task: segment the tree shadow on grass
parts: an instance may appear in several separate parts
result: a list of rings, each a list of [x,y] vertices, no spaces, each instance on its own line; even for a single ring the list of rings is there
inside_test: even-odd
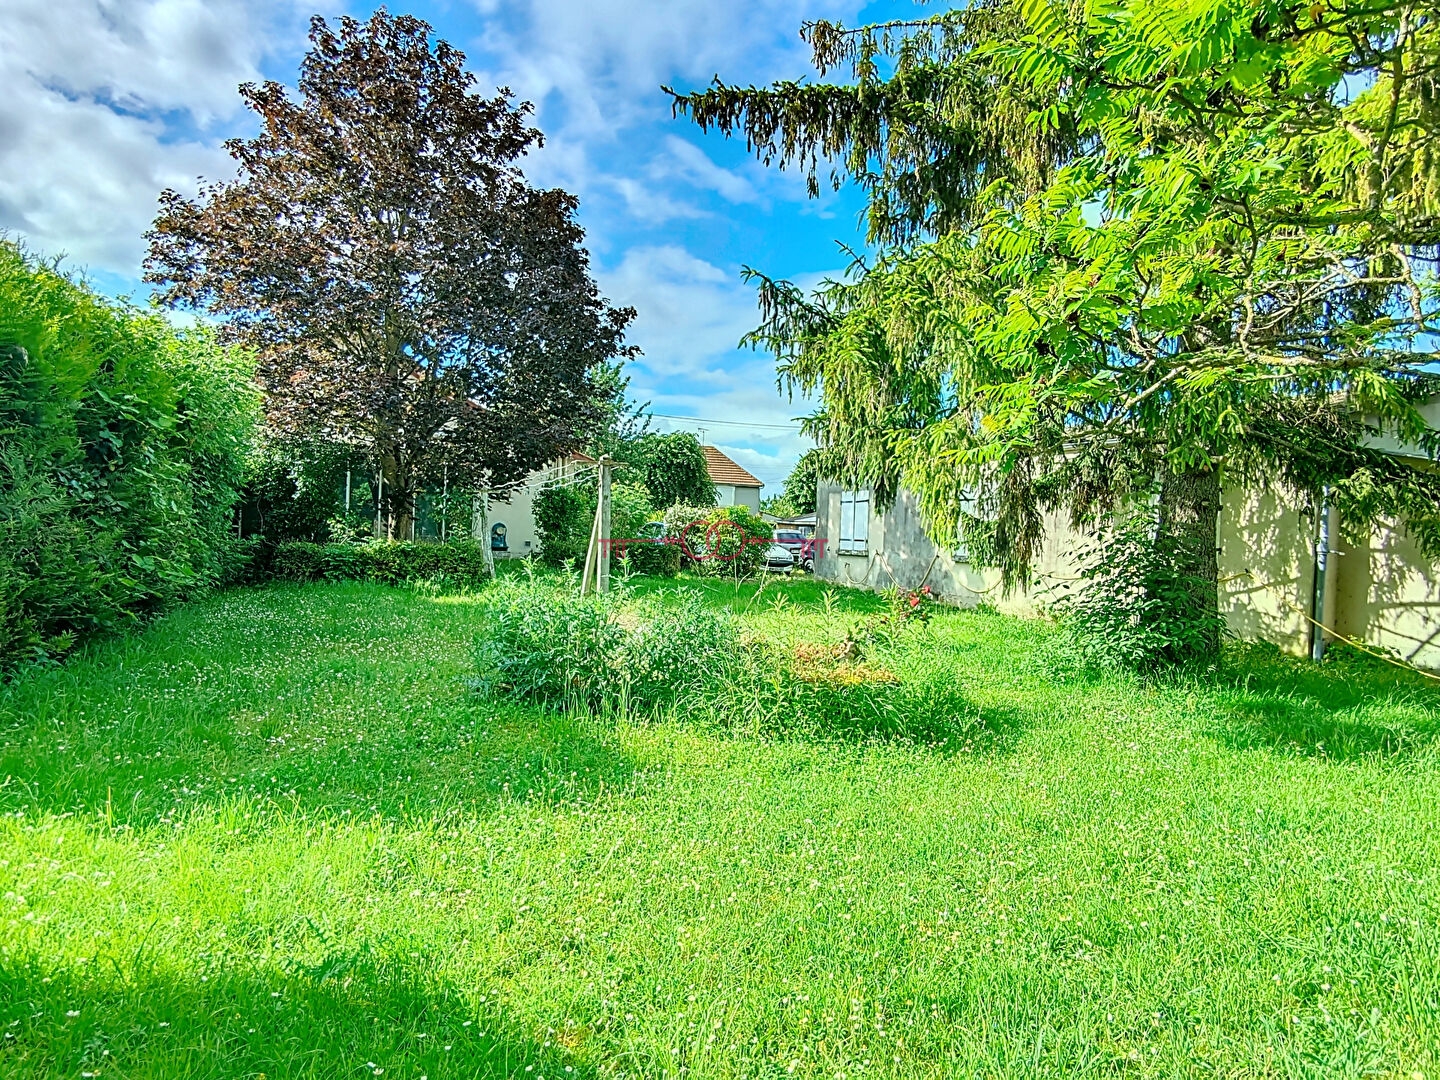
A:
[[[1322,665],[1285,656],[1272,646],[1253,645],[1237,648],[1229,656],[1214,697],[1217,722],[1210,734],[1235,749],[1268,749],[1283,753],[1335,760],[1405,760],[1424,753],[1440,743],[1440,683],[1344,646],[1333,647]]]
[[[775,738],[825,743],[870,743],[915,745],[946,753],[1004,753],[1011,750],[1023,732],[1026,718],[1018,710],[978,706],[955,681],[937,678],[907,678],[849,683],[781,677],[765,688],[766,701],[757,701],[748,721],[743,698],[728,703],[735,717],[732,727]]]
[[[0,750],[0,775],[11,778],[0,805],[46,811],[103,813],[109,823],[140,826],[171,821],[194,810],[244,800],[267,800],[301,812],[403,819],[458,807],[468,813],[486,813],[504,801],[538,799],[553,803],[585,803],[608,791],[625,790],[636,777],[637,765],[599,725],[533,710],[468,701],[429,721],[376,725],[321,744],[301,738],[290,743],[281,724],[274,734],[248,730],[197,748],[168,747],[163,711],[144,738],[133,738],[118,754],[87,752],[77,761],[63,744],[38,740]]]
[[[0,1073],[12,1080],[58,1076],[241,1077],[281,1080],[302,1077],[428,1077],[432,1080],[541,1076],[590,1077],[596,1073],[586,1062],[583,1031],[563,1033],[555,1041],[530,1038],[476,993],[464,992],[425,968],[425,961],[361,954],[328,956],[313,966],[293,965],[288,972],[245,972],[219,967],[187,976],[113,967],[84,976],[31,958],[5,957],[0,964]]]

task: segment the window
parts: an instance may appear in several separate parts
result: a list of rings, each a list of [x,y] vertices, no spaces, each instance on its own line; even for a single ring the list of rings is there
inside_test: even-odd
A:
[[[840,517],[839,554],[868,554],[868,530],[870,511],[870,490],[857,491],[842,491],[840,497]]]

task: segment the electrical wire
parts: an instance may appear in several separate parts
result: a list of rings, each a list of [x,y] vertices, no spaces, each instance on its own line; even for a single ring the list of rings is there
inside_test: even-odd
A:
[[[800,424],[774,424],[704,418],[658,413],[649,413],[653,417],[677,421],[684,421],[695,425],[708,427],[714,425],[739,427],[749,429],[779,430],[797,432],[801,430]]]

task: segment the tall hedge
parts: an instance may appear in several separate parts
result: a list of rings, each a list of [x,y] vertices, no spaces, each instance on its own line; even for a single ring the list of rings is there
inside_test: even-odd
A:
[[[178,331],[158,316],[106,300],[81,283],[29,258],[15,245],[0,240],[0,667],[22,658],[60,654],[85,635],[128,628],[152,613],[221,581],[233,563],[233,510],[260,410],[250,361],[243,353],[221,347],[206,329]]]

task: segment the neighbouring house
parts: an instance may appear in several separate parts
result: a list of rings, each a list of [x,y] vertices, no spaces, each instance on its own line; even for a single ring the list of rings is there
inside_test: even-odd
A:
[[[492,496],[487,503],[487,531],[495,558],[523,558],[539,553],[540,543],[534,519],[534,500],[545,487],[559,483],[589,483],[593,486],[597,481],[596,459],[576,451],[529,474],[525,481],[506,492],[503,497]]]
[[[762,482],[714,446],[703,446],[709,475],[716,488],[718,506],[744,505],[759,514],[760,508]]]
[[[1401,527],[1382,523],[1351,543],[1333,507],[1324,513],[1279,490],[1246,490],[1233,486],[1224,491],[1218,532],[1221,605],[1230,629],[1241,639],[1270,641],[1290,653],[1310,653],[1317,630],[1311,618],[1345,637],[1395,654],[1419,666],[1440,670],[1440,576]],[[931,587],[944,600],[967,607],[985,603],[1014,614],[1037,614],[1075,582],[1089,538],[1071,527],[1066,514],[1047,514],[1045,540],[1030,590],[1003,595],[998,571],[977,566],[957,538],[953,546],[936,546],[922,528],[914,495],[903,490],[890,510],[881,513],[866,489],[854,490],[822,480],[817,487],[817,576],[839,583],[874,589]],[[1422,452],[1378,434],[1372,444],[1422,468],[1436,467]],[[1431,425],[1440,428],[1439,396],[1421,407]]]
[[[811,537],[815,534],[816,524],[816,514],[812,513],[785,517],[767,513],[761,513],[762,519],[771,524],[776,530],[795,531],[807,538]]]
[[[568,458],[554,462],[530,474],[523,483],[512,488],[504,499],[492,495],[488,505],[488,530],[495,558],[521,558],[538,554],[540,543],[534,520],[534,499],[544,487],[558,483],[596,483],[595,459],[581,453],[573,453]],[[718,505],[744,505],[759,513],[762,482],[714,446],[704,446],[704,450],[709,475],[716,488]]]

